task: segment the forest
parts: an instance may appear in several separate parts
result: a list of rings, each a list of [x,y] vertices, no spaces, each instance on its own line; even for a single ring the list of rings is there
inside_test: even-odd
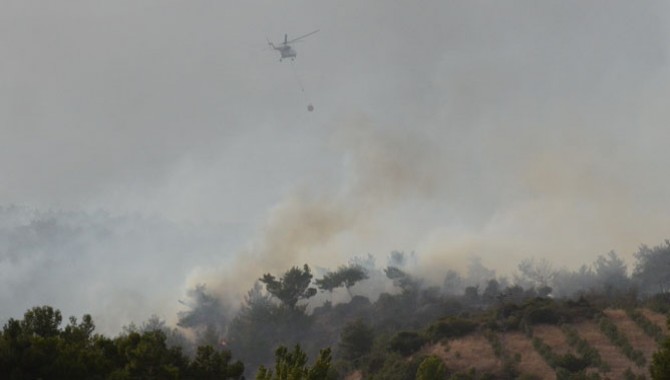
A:
[[[446,269],[442,286],[431,286],[411,271],[415,253],[391,252],[385,266],[378,267],[373,256],[352,258],[349,263],[316,276],[308,264],[290,267],[283,273],[262,273],[237,310],[228,310],[204,284],[189,291],[189,309],[180,313],[178,326],[171,327],[158,317],[124,327],[115,338],[96,333],[93,318],[86,314],[80,320],[71,316],[65,324],[60,311],[52,306],[37,306],[26,311],[22,318],[5,322],[0,339],[0,371],[11,379],[274,379],[493,379],[519,378],[596,379],[617,377],[617,363],[608,362],[579,329],[579,323],[592,323],[631,364],[620,375],[632,379],[667,379],[670,351],[667,327],[651,320],[648,315],[667,316],[670,309],[670,241],[655,247],[641,246],[634,256],[636,261],[631,271],[615,251],[598,257],[595,261],[576,270],[555,269],[547,259],[523,259],[512,279],[500,275],[473,258],[466,274]],[[431,351],[457,346],[460,338],[480,335],[491,348],[497,364],[488,371],[455,366]],[[511,349],[510,336],[523,333],[550,373],[524,373],[521,354]],[[655,342],[652,353],[644,353],[617,321],[617,309]],[[571,348],[562,354],[542,339],[547,325],[560,330]],[[371,299],[369,289],[387,289]],[[331,301],[336,293],[345,300],[337,303]],[[453,356],[460,361],[460,351]]]

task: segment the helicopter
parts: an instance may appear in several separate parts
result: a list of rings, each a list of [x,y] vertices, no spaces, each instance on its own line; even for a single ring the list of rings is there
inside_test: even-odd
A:
[[[279,62],[286,58],[291,58],[291,60],[295,60],[297,54],[290,44],[291,44],[311,35],[316,33],[320,30],[316,30],[309,33],[293,39],[289,41],[287,34],[285,34],[283,43],[276,45],[268,39],[268,43],[271,48],[280,52],[281,56]]]

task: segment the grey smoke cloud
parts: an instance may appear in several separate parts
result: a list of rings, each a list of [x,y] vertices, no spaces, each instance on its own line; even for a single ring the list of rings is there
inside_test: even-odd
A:
[[[219,225],[197,226],[173,223],[163,219],[138,216],[115,216],[104,212],[80,213],[57,211],[46,212],[17,207],[0,208],[0,277],[2,281],[0,300],[4,306],[0,312],[0,320],[19,317],[30,307],[47,304],[61,309],[66,316],[90,313],[100,330],[108,334],[117,334],[125,324],[147,320],[152,314],[158,314],[172,322],[181,306],[177,302],[185,287],[185,277],[196,262],[206,265],[217,265],[221,260],[221,253],[235,249],[230,243],[231,237],[241,232],[233,226]]]
[[[30,1],[5,1],[0,8],[0,44],[4,58],[0,66],[0,202],[42,209],[105,210],[122,215],[137,213],[192,226],[177,245],[198,241],[189,234],[206,221],[230,226],[236,233],[222,235],[225,243],[194,245],[206,252],[222,252],[216,259],[166,257],[161,261],[184,286],[202,282],[234,283],[236,278],[256,278],[261,272],[283,270],[295,264],[339,265],[352,255],[385,254],[394,249],[418,252],[419,266],[439,279],[443,266],[464,267],[470,254],[480,255],[486,265],[510,271],[521,258],[538,255],[572,266],[613,249],[627,257],[641,242],[653,245],[667,238],[668,218],[660,210],[670,199],[670,185],[665,174],[669,90],[667,4],[661,1],[551,2],[518,1],[509,3],[428,1],[417,4],[385,1],[318,3],[304,1],[196,2],[124,0],[104,3],[77,1],[52,6]],[[299,46],[295,69],[306,89],[301,94],[290,67],[262,48],[267,37],[295,36],[318,28],[322,31]],[[7,285],[12,292],[41,292],[49,283],[26,277]],[[148,284],[143,297],[177,298],[173,291]],[[109,292],[126,277],[123,266],[110,266]],[[97,273],[101,261],[84,261],[79,271]],[[120,289],[105,308],[131,299]],[[24,263],[2,259],[0,269],[7,272]],[[143,238],[152,242],[163,237],[148,227]],[[94,252],[98,242],[92,239],[81,252]],[[316,105],[315,113],[305,112],[305,99]],[[137,277],[151,261],[138,261]],[[141,245],[128,248],[141,259]],[[72,273],[55,271],[54,280]],[[84,312],[92,304],[72,305]],[[162,307],[147,304],[147,314]],[[124,308],[144,307],[142,301]],[[62,300],[56,293],[45,299]]]

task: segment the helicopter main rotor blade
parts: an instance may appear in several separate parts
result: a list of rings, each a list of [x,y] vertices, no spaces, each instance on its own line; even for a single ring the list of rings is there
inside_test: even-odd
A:
[[[289,44],[297,41],[304,38],[316,33],[319,32],[319,29],[316,30],[309,33],[296,38],[289,41],[285,42],[285,44]]]

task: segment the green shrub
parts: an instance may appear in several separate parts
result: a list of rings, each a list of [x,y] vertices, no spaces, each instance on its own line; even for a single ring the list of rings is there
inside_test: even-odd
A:
[[[647,318],[639,311],[634,309],[627,309],[626,311],[629,318],[633,320],[648,336],[656,340],[658,344],[662,343],[665,337],[661,328],[652,322]]]
[[[562,325],[561,328],[569,345],[575,349],[582,357],[583,359],[588,361],[590,365],[599,367],[603,372],[607,372],[609,370],[609,366],[603,362],[598,351],[593,347],[584,339],[580,337],[575,329],[567,325]]]
[[[663,343],[657,352],[653,354],[652,362],[650,368],[650,372],[652,379],[658,380],[662,379],[666,379],[670,378],[670,338],[667,338]],[[669,317],[667,323],[670,328],[670,319]]]
[[[506,357],[502,363],[502,370],[501,377],[507,379],[515,379],[519,377],[520,373],[518,366],[518,362],[513,359]]]
[[[580,358],[568,352],[567,354],[556,356],[554,360],[556,367],[564,368],[565,369],[572,373],[579,372],[585,369],[590,365],[590,361],[584,358]]]
[[[502,358],[503,356],[503,349],[502,344],[498,335],[494,332],[490,330],[487,330],[484,334],[485,338],[487,339],[491,346],[495,356],[498,358]]]
[[[428,357],[422,361],[417,371],[416,376],[416,380],[442,380],[446,378],[447,372],[446,366],[445,366],[443,361],[438,357],[433,355]]]
[[[454,317],[448,317],[450,318],[443,319],[431,325],[427,330],[427,334],[430,340],[437,341],[447,338],[455,338],[464,336],[469,334],[476,330],[478,324],[471,320]]]
[[[374,340],[374,331],[364,322],[360,319],[345,325],[340,335],[340,351],[343,358],[356,362],[363,356],[369,353],[372,348]]]
[[[381,365],[376,371],[370,371],[369,376],[364,377],[367,379],[376,380],[414,380],[420,363],[423,361],[423,358],[416,358],[412,360],[407,360],[395,354],[386,355],[386,356]]]
[[[625,335],[619,331],[615,324],[611,320],[606,317],[602,317],[599,321],[600,330],[605,334],[612,343],[619,347],[622,352],[630,359],[635,362],[638,367],[643,367],[646,362],[644,355],[641,351],[634,349]]]
[[[573,373],[563,368],[559,368],[556,372],[556,379],[559,380],[600,380],[601,378],[598,373],[588,373],[585,371],[581,371]]]
[[[408,356],[417,351],[426,343],[426,339],[418,333],[414,332],[403,331],[399,333],[392,337],[389,343],[389,350],[400,354],[404,356]]]
[[[530,308],[525,315],[525,320],[530,324],[557,324],[560,322],[561,318],[557,308],[553,305],[543,306],[534,308]]]
[[[659,293],[646,300],[645,306],[654,311],[662,314],[666,314],[670,313],[670,293]]]
[[[624,372],[624,379],[627,380],[636,380],[636,376],[635,375],[632,371],[630,367]]]
[[[556,366],[556,357],[551,348],[538,337],[533,337],[532,342],[533,346],[536,351],[545,361],[550,367],[555,368]]]

